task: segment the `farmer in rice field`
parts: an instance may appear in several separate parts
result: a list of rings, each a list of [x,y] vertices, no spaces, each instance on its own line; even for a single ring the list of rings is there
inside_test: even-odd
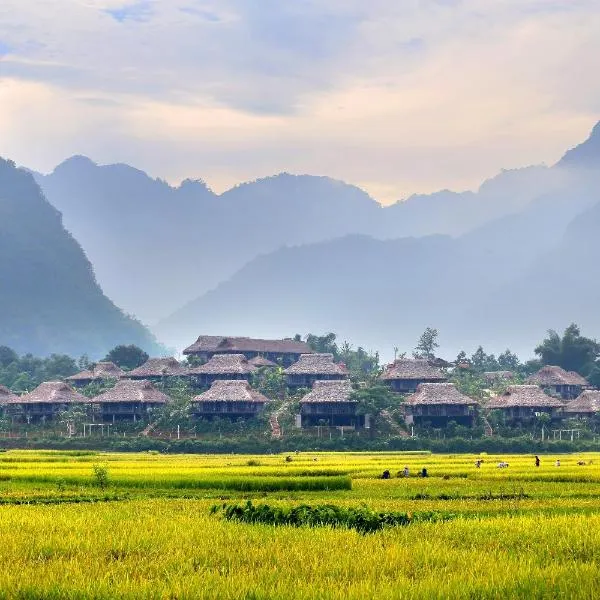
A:
[[[409,477],[409,467],[407,466],[405,466],[403,470],[403,476],[405,477]]]
[[[560,459],[557,459],[555,465],[556,467],[560,467],[561,465]]]
[[[482,462],[479,458],[475,463],[475,467],[479,469],[481,465],[481,461]]]
[[[428,472],[426,467],[423,467],[421,473],[421,477],[425,478],[428,477]]]
[[[539,456],[536,455],[535,458],[535,466],[538,467],[540,466],[540,461]]]
[[[382,479],[390,479],[390,471],[386,469],[383,473],[382,475]]]

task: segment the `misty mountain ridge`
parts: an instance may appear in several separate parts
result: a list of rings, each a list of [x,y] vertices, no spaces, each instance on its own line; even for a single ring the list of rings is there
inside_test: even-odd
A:
[[[151,335],[140,323],[122,313],[102,292],[95,279],[92,267],[80,246],[63,227],[60,213],[48,203],[32,176],[23,170],[17,169],[12,162],[0,159],[0,298],[0,345],[7,345],[22,353],[30,352],[39,355],[62,351],[76,356],[87,352],[91,357],[100,357],[118,343],[135,343],[156,353],[160,348]]]
[[[238,185],[220,195],[214,194],[203,181],[185,180],[177,188],[125,164],[99,166],[88,158],[77,156],[63,162],[49,175],[34,174],[51,203],[62,212],[65,225],[82,245],[93,264],[99,281],[106,293],[120,306],[148,322],[156,322],[226,280],[254,257],[285,247],[321,242],[352,234],[363,234],[382,239],[441,234],[460,236],[494,220],[523,210],[535,199],[552,193],[567,194],[581,177],[573,168],[536,166],[504,171],[484,182],[476,192],[454,192],[446,190],[427,195],[416,195],[385,208],[358,187],[322,176],[281,174]]]

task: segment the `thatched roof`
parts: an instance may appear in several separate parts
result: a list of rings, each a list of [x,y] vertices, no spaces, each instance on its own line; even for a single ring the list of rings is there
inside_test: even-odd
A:
[[[193,375],[244,375],[252,373],[258,368],[249,362],[243,354],[216,354],[208,360],[205,364],[195,367],[188,372]]]
[[[461,393],[453,383],[423,383],[418,385],[416,393],[409,396],[404,404],[408,405],[478,405],[477,401]]]
[[[246,402],[265,403],[270,400],[258,391],[252,389],[247,381],[243,380],[215,380],[212,384],[209,390],[193,398],[191,402]]]
[[[77,392],[69,384],[59,381],[53,381],[42,383],[30,393],[23,395],[18,402],[22,404],[33,403],[91,403],[90,399]]]
[[[564,409],[564,413],[588,413],[592,414],[600,412],[600,391],[592,390],[588,390],[582,392],[577,398],[567,403]]]
[[[290,339],[272,340],[258,339],[246,337],[206,336],[199,336],[195,343],[191,345],[182,352],[185,354],[193,354],[203,352],[210,352],[214,353],[225,352],[243,352],[270,353],[290,353],[294,354],[311,353],[312,351],[306,343]]]
[[[557,408],[562,407],[566,404],[559,399],[549,396],[537,385],[514,385],[508,387],[504,393],[490,399],[485,406],[488,410],[520,407],[531,408]]]
[[[6,387],[0,384],[0,405],[9,404],[20,403],[20,398]]]
[[[491,371],[483,373],[484,379],[488,382],[496,382],[504,380],[512,380],[514,377],[514,372],[507,370],[501,370],[499,371]]]
[[[544,366],[536,373],[530,376],[526,381],[527,383],[536,385],[547,386],[567,385],[576,386],[585,386],[589,385],[586,379],[574,371],[569,372],[558,366]]]
[[[265,367],[277,367],[278,365],[274,362],[267,359],[261,356],[257,356],[248,360],[249,364],[250,364],[258,368]]]
[[[348,375],[348,371],[345,365],[335,363],[333,354],[327,353],[315,353],[313,354],[302,354],[297,362],[293,364],[284,371],[286,375]]]
[[[66,378],[69,381],[77,382],[80,381],[118,379],[126,373],[112,362],[108,361],[99,362],[90,370],[85,370]]]
[[[329,380],[325,381],[315,381],[311,391],[304,396],[299,403],[321,403],[344,402],[354,402],[349,398],[353,390],[350,380]]]
[[[141,379],[148,377],[177,376],[184,376],[189,374],[189,370],[172,357],[166,358],[151,358],[139,367],[129,372],[125,373],[124,377],[128,378],[133,377]]]
[[[124,379],[117,382],[113,388],[93,398],[93,402],[101,404],[104,403],[133,402],[150,403],[165,403],[171,400],[169,397],[154,386],[150,381],[144,380],[128,380]]]
[[[447,378],[441,370],[426,359],[413,359],[401,358],[386,367],[380,378],[384,380],[434,380],[445,381]]]

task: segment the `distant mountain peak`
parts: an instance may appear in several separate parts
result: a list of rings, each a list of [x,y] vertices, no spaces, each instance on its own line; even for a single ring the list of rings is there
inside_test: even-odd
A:
[[[596,168],[600,168],[600,120],[593,128],[587,140],[568,151],[565,154],[559,162],[557,166]]]
[[[66,159],[54,168],[55,173],[60,171],[81,169],[99,166],[95,162],[88,157],[84,155],[75,155]]]

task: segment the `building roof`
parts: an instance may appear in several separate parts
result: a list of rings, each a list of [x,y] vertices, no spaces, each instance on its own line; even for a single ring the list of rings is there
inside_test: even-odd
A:
[[[566,404],[559,399],[549,396],[537,385],[514,385],[508,387],[504,393],[494,397],[489,400],[486,405],[486,409],[498,409],[518,407],[535,408],[555,408],[562,407]]]
[[[250,363],[243,354],[215,354],[204,364],[193,368],[188,372],[193,375],[199,374],[212,375],[223,375],[232,374],[245,375],[253,372],[259,368]]]
[[[58,381],[53,381],[49,382],[42,382],[39,386],[29,393],[22,396],[19,400],[20,404],[33,403],[91,403],[90,399],[75,391],[71,386],[64,382]]]
[[[267,359],[261,356],[257,356],[248,360],[249,364],[250,364],[258,368],[265,367],[277,367],[278,365],[274,362]]]
[[[193,354],[203,352],[210,352],[214,353],[227,352],[287,353],[299,354],[312,352],[311,348],[305,342],[288,339],[272,340],[258,339],[246,337],[210,336],[199,336],[195,342],[183,351],[184,354]]]
[[[600,412],[600,391],[592,390],[585,390],[577,398],[567,403],[564,409],[564,413],[596,413]]]
[[[16,403],[20,402],[20,398],[6,387],[0,384],[0,405]]]
[[[387,365],[381,377],[384,380],[434,380],[445,381],[447,378],[441,370],[426,359],[414,359],[402,358],[396,360],[393,364]]]
[[[212,384],[209,390],[193,398],[191,402],[246,402],[265,403],[270,400],[259,392],[251,388],[250,384],[244,380],[215,380]]]
[[[129,372],[125,373],[124,378],[134,377],[139,378],[169,376],[184,376],[189,374],[189,370],[172,357],[166,358],[151,358],[139,367]]]
[[[311,391],[306,394],[300,401],[300,403],[321,403],[344,402],[356,402],[349,398],[353,390],[350,380],[328,380],[326,381],[315,381]]]
[[[589,385],[586,379],[574,371],[568,371],[558,366],[544,366],[536,373],[530,376],[526,381],[527,383],[544,386],[570,385],[579,386],[585,386]]]
[[[130,402],[153,403],[165,403],[171,400],[168,396],[160,391],[149,380],[132,380],[122,379],[111,389],[93,398],[93,403],[107,403]]]
[[[453,383],[423,383],[418,385],[416,393],[409,396],[406,400],[405,405],[478,405],[477,401],[461,393]]]
[[[75,382],[80,381],[97,380],[118,379],[126,373],[112,362],[108,361],[103,362],[98,362],[91,370],[84,370],[76,374],[66,378],[66,380]]]
[[[315,375],[339,375],[348,376],[348,371],[345,365],[335,363],[333,354],[327,353],[315,353],[311,354],[301,354],[299,360],[286,369],[284,373],[288,375],[298,374]]]

